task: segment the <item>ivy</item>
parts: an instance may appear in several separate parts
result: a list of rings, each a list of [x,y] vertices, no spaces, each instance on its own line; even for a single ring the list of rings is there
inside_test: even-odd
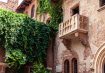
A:
[[[6,53],[6,61],[11,69],[11,67],[13,67],[19,69],[21,65],[27,64],[26,63],[26,55],[21,52],[21,50],[17,49],[18,50],[14,50],[8,51]]]
[[[10,67],[13,67],[10,69],[20,70],[17,68],[21,68],[24,64],[30,63],[34,63],[33,68],[33,72],[38,73],[37,69],[35,68],[43,70],[38,72],[47,73],[46,68],[45,70],[44,64],[43,64],[46,58],[46,51],[48,47],[51,37],[53,37],[51,29],[53,28],[53,30],[58,30],[58,26],[60,22],[61,24],[62,18],[62,2],[61,0],[54,2],[51,1],[53,0],[38,0],[39,2],[38,12],[42,14],[43,13],[49,13],[51,17],[51,19],[49,25],[45,25],[44,23],[38,22],[25,15],[21,14],[18,14],[14,12],[8,11],[7,11],[0,9],[0,47],[2,47],[6,49],[6,61]],[[10,72],[12,73],[16,72],[14,71],[15,72]],[[17,73],[19,73],[18,70]]]
[[[59,1],[55,0],[57,1],[53,0],[37,0],[39,1],[39,5],[37,11],[37,12],[41,14],[45,13],[49,13],[51,17],[50,21],[49,26],[56,30],[58,30],[58,25],[62,22],[63,18],[62,7],[62,0],[57,0]]]
[[[6,49],[6,62],[10,65],[8,66],[12,67],[16,69],[17,68],[21,68],[21,66],[27,63],[39,62],[43,63],[45,61],[46,57],[46,50],[49,44],[50,38],[51,38],[50,34],[51,32],[51,28],[43,23],[39,22],[36,21],[32,19],[27,16],[22,14],[18,14],[14,12],[7,11],[0,9],[0,47],[2,47]]]
[[[33,68],[32,72],[35,73],[49,73],[51,72],[47,70],[42,63],[38,62],[40,63],[36,62],[33,64]]]
[[[50,12],[52,10],[51,1],[52,0],[37,0],[39,1],[39,5],[37,10],[38,10],[39,13],[43,13]]]

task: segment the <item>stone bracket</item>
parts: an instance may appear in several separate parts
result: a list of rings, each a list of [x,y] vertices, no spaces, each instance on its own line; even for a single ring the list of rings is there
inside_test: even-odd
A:
[[[63,44],[65,45],[68,50],[70,50],[71,46],[71,40],[66,39],[62,39]]]
[[[83,45],[86,47],[89,47],[88,34],[86,33],[78,33],[80,32],[74,34],[76,35],[74,36],[78,37],[79,40],[82,44]]]
[[[92,55],[91,49],[90,46],[88,39],[88,33],[81,33],[77,32],[79,33],[75,33],[75,35],[79,40],[84,47],[85,47],[84,52],[84,59],[85,61],[87,57]]]

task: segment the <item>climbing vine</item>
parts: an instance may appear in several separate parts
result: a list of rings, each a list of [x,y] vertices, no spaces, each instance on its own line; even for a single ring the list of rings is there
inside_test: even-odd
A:
[[[41,13],[49,13],[51,17],[51,19],[49,25],[45,25],[44,23],[38,22],[25,15],[21,14],[18,14],[14,12],[7,11],[0,9],[0,47],[5,48],[6,50],[6,61],[11,69],[12,69],[12,72],[9,73],[14,73],[14,72],[18,73],[22,73],[24,72],[19,72],[22,66],[28,63],[32,63],[33,64],[33,68],[32,72],[35,73],[47,73],[49,72],[45,69],[44,64],[43,64],[46,59],[46,49],[48,48],[49,42],[51,38],[52,34],[51,35],[52,30],[58,30],[58,26],[60,22],[61,24],[62,18],[62,1],[60,0],[57,1],[53,0],[37,0],[39,1],[38,12]],[[43,71],[40,71],[41,70]]]
[[[39,1],[38,12],[42,14],[42,13],[46,13],[50,14],[51,18],[50,21],[49,26],[56,30],[58,30],[58,26],[60,22],[61,23],[63,18],[62,7],[62,0],[37,0]]]
[[[50,27],[49,27],[43,23],[38,22],[32,19],[27,16],[22,14],[18,14],[13,12],[2,10],[0,8],[0,47],[2,47],[6,49],[6,62],[8,63],[9,67],[16,70],[17,69],[19,71],[19,68],[21,68],[21,66],[26,64],[29,63],[39,62],[42,63],[45,61],[46,57],[46,50],[48,46],[48,44],[50,40],[50,34],[51,30]],[[17,72],[17,73],[21,73],[19,72]]]

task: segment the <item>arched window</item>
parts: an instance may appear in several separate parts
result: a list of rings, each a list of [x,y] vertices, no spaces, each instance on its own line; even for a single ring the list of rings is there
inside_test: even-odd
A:
[[[50,22],[50,18],[48,18],[46,22],[48,25]]]
[[[100,6],[104,6],[105,4],[105,0],[100,0]]]
[[[65,60],[64,63],[64,73],[69,73],[70,71],[69,60]]]
[[[74,58],[72,60],[72,73],[78,73],[78,69],[77,60],[78,59]]]
[[[34,16],[34,13],[35,7],[33,4],[31,11],[31,18],[35,17]]]

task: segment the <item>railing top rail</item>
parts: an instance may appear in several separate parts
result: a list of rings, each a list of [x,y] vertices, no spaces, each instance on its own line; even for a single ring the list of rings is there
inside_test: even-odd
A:
[[[86,31],[86,29],[84,27],[87,25],[84,25],[84,21],[85,23],[84,18],[81,22],[81,15],[77,14],[74,15],[66,21],[59,24],[59,36],[62,36],[69,33],[73,31],[82,30],[82,31]],[[83,27],[82,28],[82,26],[83,26]]]

